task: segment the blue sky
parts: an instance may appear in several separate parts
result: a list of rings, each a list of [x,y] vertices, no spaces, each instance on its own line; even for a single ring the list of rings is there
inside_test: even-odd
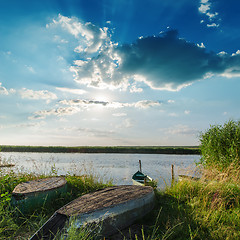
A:
[[[0,1],[0,139],[0,144],[23,145],[63,145],[70,146],[93,145],[197,145],[199,133],[213,124],[222,124],[230,119],[239,120],[240,116],[239,104],[240,100],[240,32],[239,28],[240,16],[240,2],[233,0],[193,0],[165,0],[161,1],[155,0],[41,0],[22,0]]]

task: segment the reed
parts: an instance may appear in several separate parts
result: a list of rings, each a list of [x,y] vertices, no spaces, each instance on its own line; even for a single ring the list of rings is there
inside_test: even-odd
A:
[[[91,175],[76,176],[70,175],[64,176],[68,182],[68,193],[60,193],[53,201],[46,203],[30,212],[26,213],[21,212],[18,208],[11,205],[11,193],[16,185],[20,183],[40,178],[50,177],[56,174],[55,168],[52,168],[52,171],[47,174],[38,174],[22,172],[16,173],[10,170],[6,171],[0,170],[0,195],[1,199],[0,204],[0,239],[27,239],[44,224],[49,217],[58,209],[69,202],[83,194],[87,193],[110,186],[111,182],[105,184],[96,177]]]
[[[234,166],[239,167],[240,145],[240,121],[230,120],[223,125],[212,125],[209,129],[204,132],[200,133],[200,144],[201,142],[200,148],[202,156],[201,162],[205,167],[216,168],[221,171],[226,169],[230,166]]]

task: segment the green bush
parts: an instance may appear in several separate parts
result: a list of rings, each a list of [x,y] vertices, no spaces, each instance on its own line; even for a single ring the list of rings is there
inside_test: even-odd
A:
[[[235,167],[239,167],[240,141],[240,121],[230,120],[222,126],[220,125],[213,125],[206,131],[200,134],[200,143],[201,143],[200,147],[202,156],[201,163],[205,165],[205,167],[214,167],[220,170],[226,170],[231,164]]]

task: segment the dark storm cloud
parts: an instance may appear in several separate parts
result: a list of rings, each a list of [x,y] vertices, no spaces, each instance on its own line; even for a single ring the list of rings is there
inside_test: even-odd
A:
[[[230,55],[224,52],[218,54],[207,51],[203,44],[200,45],[192,43],[178,37],[178,32],[175,30],[171,30],[160,35],[140,38],[135,42],[131,44],[119,45],[110,46],[99,53],[98,56],[78,66],[72,66],[75,73],[75,80],[80,83],[95,87],[105,88],[110,87],[118,88],[131,87],[132,82],[142,82],[155,89],[178,90],[193,83],[195,81],[203,79],[213,75],[222,75],[228,77],[232,77],[240,75],[240,51],[234,54]]]
[[[236,63],[236,61],[229,61],[231,58],[226,59],[214,53],[207,53],[205,48],[202,48],[192,43],[187,42],[186,40],[177,38],[177,31],[169,31],[162,36],[154,37],[155,36],[139,39],[134,43],[130,45],[124,45],[117,48],[116,50],[123,61],[118,70],[127,74],[138,74],[146,77],[148,81],[150,81],[154,87],[160,88],[167,84],[171,84],[173,88],[177,88],[180,85],[192,82],[192,81],[204,78],[207,73],[223,73],[228,66],[232,62],[233,67]]]

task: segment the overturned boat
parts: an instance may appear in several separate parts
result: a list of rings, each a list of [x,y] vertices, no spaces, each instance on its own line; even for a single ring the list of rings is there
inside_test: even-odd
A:
[[[68,204],[57,210],[49,220],[32,236],[30,240],[53,239],[57,232],[64,231],[69,221],[73,221],[73,225],[78,228],[91,224],[93,224],[101,226],[101,234],[104,236],[109,236],[122,229],[131,225],[136,220],[142,217],[153,209],[154,205],[154,192],[152,187],[122,185],[124,186],[115,186],[84,195],[74,200]]]
[[[13,191],[12,194],[11,204],[18,207],[22,212],[26,212],[30,211],[52,199],[53,199],[59,194],[63,192],[66,192],[67,188],[67,182],[65,178],[63,177],[50,177],[48,178],[38,179],[26,182],[21,183],[16,186]]]

